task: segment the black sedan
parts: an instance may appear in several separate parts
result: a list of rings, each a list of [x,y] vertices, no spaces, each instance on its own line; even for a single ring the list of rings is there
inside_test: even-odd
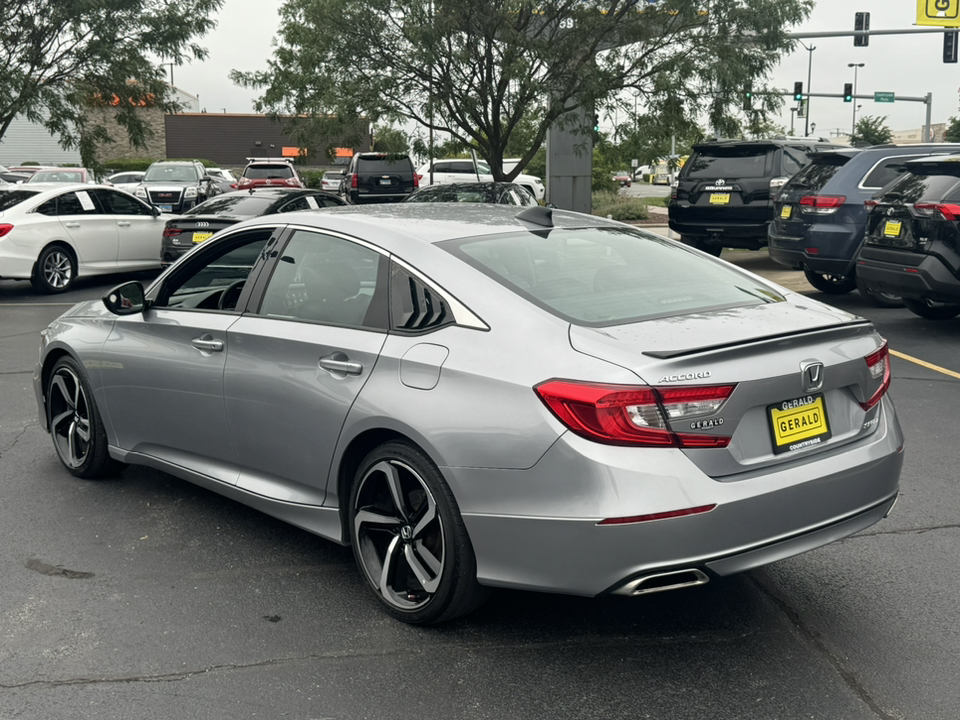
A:
[[[498,204],[525,206],[538,206],[537,201],[530,192],[518,184],[506,182],[468,182],[425,186],[414,192],[402,201],[407,203],[424,202],[458,202]]]
[[[278,187],[239,191],[219,195],[198,205],[182,215],[168,221],[164,230],[161,252],[161,265],[166,268],[196,245],[208,239],[221,229],[250,218],[278,213],[325,208],[346,205],[345,201],[331,193],[307,189]]]

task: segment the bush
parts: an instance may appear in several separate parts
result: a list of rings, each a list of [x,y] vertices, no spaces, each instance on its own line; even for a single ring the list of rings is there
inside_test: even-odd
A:
[[[114,159],[105,159],[102,164],[111,173],[118,172],[141,171],[145,171],[152,163],[158,161],[154,158],[118,158]]]
[[[303,170],[298,172],[300,176],[307,188],[314,188],[318,189],[322,187],[321,181],[325,171],[307,170]]]
[[[594,215],[605,217],[609,216],[614,220],[624,222],[643,220],[648,219],[649,215],[642,198],[620,196],[615,192],[604,192],[594,193],[592,201]]]

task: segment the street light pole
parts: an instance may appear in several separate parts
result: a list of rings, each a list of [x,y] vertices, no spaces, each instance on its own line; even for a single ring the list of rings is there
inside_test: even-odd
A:
[[[852,111],[852,118],[851,139],[855,133],[857,106],[855,101],[857,92],[857,87],[858,69],[864,67],[865,63],[848,63],[848,67],[854,68],[853,99],[854,99]]]
[[[816,48],[814,45],[808,46],[800,40],[797,41],[808,51],[808,71],[807,88],[805,120],[805,136],[809,136],[810,132],[810,98],[811,86],[812,64],[812,53]]]

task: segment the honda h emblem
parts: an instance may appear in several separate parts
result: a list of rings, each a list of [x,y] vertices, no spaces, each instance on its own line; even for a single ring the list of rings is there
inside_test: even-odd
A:
[[[823,382],[823,363],[816,361],[811,362],[806,362],[801,364],[801,369],[803,388],[805,392],[815,392],[821,389]]]

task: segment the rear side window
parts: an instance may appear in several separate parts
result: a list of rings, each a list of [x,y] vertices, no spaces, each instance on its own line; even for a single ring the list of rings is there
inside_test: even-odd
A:
[[[785,189],[790,188],[807,190],[818,192],[834,177],[841,167],[849,161],[849,157],[845,155],[832,155],[816,156],[812,163],[799,171],[788,183]]]
[[[868,188],[880,188],[888,184],[905,172],[905,162],[922,156],[914,155],[903,155],[884,159],[877,163],[867,174],[861,182],[861,187]]]
[[[616,325],[656,318],[782,301],[781,296],[750,278],[657,236],[629,230],[592,228],[577,230],[554,229],[546,236],[533,233],[520,233],[442,243],[443,247],[531,302],[570,322],[590,326]]]
[[[950,194],[960,183],[960,167],[947,169],[932,169],[935,174],[921,174],[925,169],[919,168],[905,173],[891,185],[885,189],[882,198],[887,201],[907,203],[914,203],[921,200],[939,201]]]
[[[8,210],[25,201],[35,197],[38,193],[34,191],[20,190],[10,190],[0,194],[0,211]]]
[[[248,166],[244,171],[243,176],[249,179],[285,179],[294,177],[294,170],[287,164],[282,163],[273,165],[264,165]]]
[[[767,176],[769,164],[768,157],[775,151],[771,147],[718,147],[716,148],[700,148],[683,167],[683,176],[689,178],[760,178]]]

